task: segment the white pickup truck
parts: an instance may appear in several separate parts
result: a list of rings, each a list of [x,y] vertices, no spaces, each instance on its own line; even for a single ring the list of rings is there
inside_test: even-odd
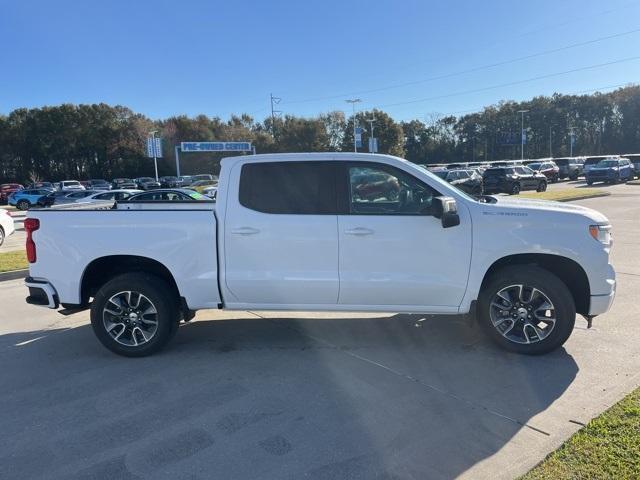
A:
[[[536,355],[562,346],[572,332],[577,312],[589,319],[610,309],[615,293],[615,273],[609,262],[611,237],[609,220],[597,211],[575,205],[501,197],[471,198],[417,165],[392,156],[338,153],[307,153],[242,156],[223,159],[217,201],[118,204],[103,207],[30,210],[25,224],[30,269],[28,302],[53,308],[79,309],[91,306],[91,322],[98,339],[113,352],[129,356],[145,356],[161,349],[176,331],[180,320],[189,321],[198,309],[409,312],[450,315],[470,314],[499,345],[513,351]]]

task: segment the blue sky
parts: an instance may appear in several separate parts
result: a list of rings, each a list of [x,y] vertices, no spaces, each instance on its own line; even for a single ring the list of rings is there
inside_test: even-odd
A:
[[[519,1],[400,1],[219,1],[193,0],[180,1],[0,0],[0,36],[2,71],[0,78],[0,114],[18,107],[35,107],[69,102],[122,104],[156,119],[178,114],[228,117],[232,113],[248,112],[261,120],[269,113],[269,93],[283,98],[278,108],[286,113],[309,116],[332,110],[350,110],[344,98],[360,97],[363,101],[358,108],[381,107],[397,119],[429,119],[432,115],[469,112],[504,99],[522,100],[541,94],[581,92],[614,85],[640,82],[640,59],[529,81],[527,79],[640,56],[640,31],[494,67],[459,74],[455,73],[640,29],[640,1],[617,0]]]

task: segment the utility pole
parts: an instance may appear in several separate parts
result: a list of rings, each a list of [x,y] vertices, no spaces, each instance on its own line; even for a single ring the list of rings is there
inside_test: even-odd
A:
[[[374,151],[374,127],[375,117],[373,117],[366,120],[370,123],[370,128],[371,146],[370,153],[372,154],[376,153]]]
[[[528,110],[518,110],[520,111],[516,112],[521,114],[521,160],[525,159],[524,158],[524,143],[525,139],[524,128],[524,114],[530,111]]]
[[[157,158],[155,144],[155,134],[159,131],[155,130],[150,132],[152,136],[152,145],[154,154],[153,156],[154,160],[155,174],[155,178],[157,182],[158,180],[158,175]]]
[[[346,102],[351,104],[352,106],[353,124],[354,148],[354,152],[357,153],[356,132],[356,119],[357,121],[355,114],[355,105],[356,103],[360,103],[362,100],[358,98],[354,98],[356,99],[349,99],[345,100]]]
[[[274,97],[272,93],[270,95],[271,114],[272,124],[272,135],[275,139],[276,134],[275,127],[275,119],[276,115],[278,115],[282,113],[282,111],[276,110],[274,108],[275,105],[279,104],[282,99],[279,97]]]
[[[552,127],[550,124],[549,129],[549,154],[550,158],[553,158],[552,147]]]
[[[569,127],[570,145],[570,157],[573,157],[573,152],[575,133],[574,134],[575,127]]]

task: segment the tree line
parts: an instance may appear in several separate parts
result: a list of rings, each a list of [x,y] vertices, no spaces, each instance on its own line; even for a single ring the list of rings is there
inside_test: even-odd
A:
[[[379,152],[400,156],[416,163],[447,163],[465,161],[488,161],[520,157],[521,110],[527,110],[524,119],[526,135],[525,158],[569,156],[572,136],[574,137],[573,155],[621,154],[640,151],[640,86],[631,85],[608,93],[540,96],[524,102],[506,101],[486,107],[482,111],[457,117],[452,115],[436,115],[424,120],[398,121],[382,110],[363,111],[349,117],[339,110],[308,118],[286,115],[259,121],[246,114],[232,116],[228,120],[200,115],[195,117],[175,116],[160,120],[153,120],[126,107],[103,104],[83,105],[66,104],[32,109],[20,108],[0,117],[0,181],[14,181],[128,177],[153,174],[153,163],[146,157],[145,142],[150,131],[157,130],[163,139],[165,158],[159,161],[159,174],[175,174],[174,147],[182,141],[251,141],[259,153],[317,151],[353,151],[353,125],[364,128],[362,151],[366,152],[370,133],[368,120],[374,118],[374,135],[378,140]],[[184,174],[217,172],[222,154],[190,153],[181,157]]]

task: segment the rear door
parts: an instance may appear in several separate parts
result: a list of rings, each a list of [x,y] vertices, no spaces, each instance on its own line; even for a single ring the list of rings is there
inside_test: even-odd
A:
[[[451,228],[443,228],[440,220],[432,216],[430,208],[434,197],[441,193],[410,174],[390,165],[371,162],[354,162],[345,164],[338,185],[339,196],[342,214],[338,216],[338,225],[340,249],[340,290],[339,301],[340,305],[376,307],[385,310],[406,306],[408,311],[455,311],[465,293],[471,252],[471,223],[467,217],[461,216],[461,225]]]
[[[520,179],[522,188],[530,189],[536,187],[538,181],[535,177],[534,171],[527,167],[516,167],[516,172],[520,175]]]
[[[236,189],[230,189],[226,203],[224,238],[225,272],[225,284],[233,298],[227,300],[227,305],[260,305],[267,308],[283,305],[298,305],[308,308],[313,306],[336,305],[338,297],[338,244],[335,175],[335,163],[330,161],[287,161],[238,164],[229,172],[229,185],[239,185],[239,196]]]

